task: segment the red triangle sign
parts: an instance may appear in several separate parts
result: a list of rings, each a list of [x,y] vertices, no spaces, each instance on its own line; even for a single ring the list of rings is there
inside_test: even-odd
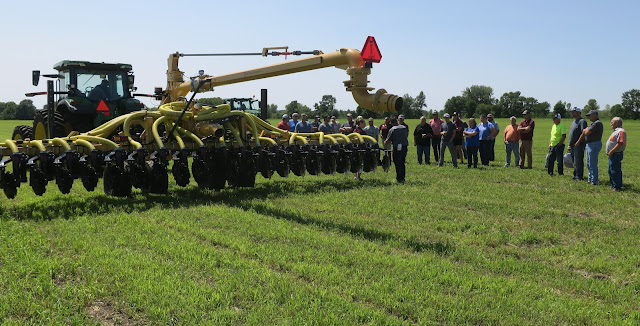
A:
[[[110,110],[104,101],[105,100],[100,100],[100,102],[97,108],[97,111],[104,114],[106,116],[110,116]]]
[[[381,53],[373,36],[368,36],[363,48],[361,52],[361,56],[364,62],[372,62],[379,63],[382,57]]]

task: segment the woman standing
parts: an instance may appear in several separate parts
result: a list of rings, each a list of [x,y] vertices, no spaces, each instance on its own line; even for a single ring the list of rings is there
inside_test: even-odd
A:
[[[468,168],[471,168],[472,160],[474,168],[477,168],[478,156],[478,150],[480,145],[479,132],[476,122],[474,118],[470,118],[468,122],[468,127],[463,132],[465,139],[465,145],[467,149],[467,158]]]

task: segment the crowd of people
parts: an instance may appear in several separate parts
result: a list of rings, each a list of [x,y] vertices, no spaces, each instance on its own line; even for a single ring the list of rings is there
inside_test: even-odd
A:
[[[444,122],[435,111],[430,120],[423,116],[413,132],[418,164],[431,164],[431,153],[440,168],[444,165],[445,151],[448,150],[454,168],[466,160],[467,168],[478,168],[478,157],[482,166],[489,166],[490,162],[495,160],[495,146],[496,138],[502,138],[506,154],[504,168],[513,165],[523,169],[533,169],[532,152],[535,124],[530,111],[522,111],[523,119],[519,124],[515,116],[510,117],[510,123],[500,135],[500,127],[491,114],[481,115],[479,124],[474,117],[465,122],[461,120],[458,113],[444,114]],[[574,119],[568,132],[560,114],[554,114],[547,155],[545,164],[549,175],[554,175],[554,170],[560,175],[564,175],[564,164],[574,167],[573,180],[584,180],[584,165],[586,155],[587,183],[593,185],[599,185],[598,164],[598,156],[602,148],[603,124],[599,119],[597,111],[591,110],[586,115],[591,122],[590,126],[582,117],[582,109],[575,107],[570,111]],[[306,114],[302,114],[298,122],[298,113],[293,113],[291,121],[286,113],[277,128],[301,133],[316,132],[349,134],[354,132],[373,137],[377,141],[382,138],[384,149],[391,150],[396,172],[396,178],[399,183],[405,183],[405,169],[409,131],[409,127],[404,121],[404,116],[386,117],[383,124],[376,128],[373,118],[368,118],[368,126],[360,115],[355,121],[351,113],[347,114],[347,122],[340,124],[334,116],[325,115],[322,123],[317,115],[313,122],[308,122]],[[622,126],[622,118],[616,117],[610,121],[613,132],[606,142],[605,149],[609,165],[608,170],[612,189],[619,192],[622,188],[622,172],[621,163],[626,145],[626,133]],[[566,141],[568,154],[564,155]],[[360,179],[359,173],[355,178]]]

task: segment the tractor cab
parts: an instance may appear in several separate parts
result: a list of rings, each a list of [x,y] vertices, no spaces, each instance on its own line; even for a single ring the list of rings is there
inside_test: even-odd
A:
[[[259,101],[253,98],[227,98],[223,99],[225,103],[230,105],[231,110],[238,110],[253,114],[259,116],[260,116],[261,110],[259,105]]]
[[[64,137],[73,131],[84,132],[91,130],[109,120],[115,117],[145,108],[144,104],[133,98],[131,92],[135,90],[134,83],[134,77],[131,65],[119,63],[97,63],[85,61],[78,61],[64,60],[52,66],[58,74],[47,74],[42,76],[54,79],[55,89],[51,91],[25,94],[29,96],[48,95],[47,109],[37,111],[34,117],[34,124],[32,129],[21,126],[14,131],[14,138],[25,138],[40,139],[54,137]],[[40,71],[33,71],[33,85],[37,87],[40,76]]]

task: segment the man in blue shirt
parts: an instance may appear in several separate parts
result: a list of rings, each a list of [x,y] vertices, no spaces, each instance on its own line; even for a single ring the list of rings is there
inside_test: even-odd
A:
[[[293,113],[292,116],[292,120],[289,121],[290,127],[290,132],[295,132],[295,128],[299,121],[298,122],[298,117],[299,117],[298,113]]]
[[[489,161],[494,161],[495,159],[495,150],[494,152],[495,144],[495,136],[499,133],[500,129],[497,122],[494,120],[493,116],[490,112],[487,116],[488,123],[492,124],[495,130],[495,135],[491,137],[490,139],[489,146],[490,146],[489,151]]]
[[[489,123],[487,117],[484,115],[480,115],[481,122],[478,126],[478,130],[480,141],[480,145],[479,149],[482,166],[489,166],[490,158],[490,145],[492,136],[495,139],[497,132],[493,124]]]
[[[304,113],[301,115],[302,121],[298,122],[295,128],[294,132],[299,133],[311,133],[312,131],[312,125],[307,120],[307,115]]]

